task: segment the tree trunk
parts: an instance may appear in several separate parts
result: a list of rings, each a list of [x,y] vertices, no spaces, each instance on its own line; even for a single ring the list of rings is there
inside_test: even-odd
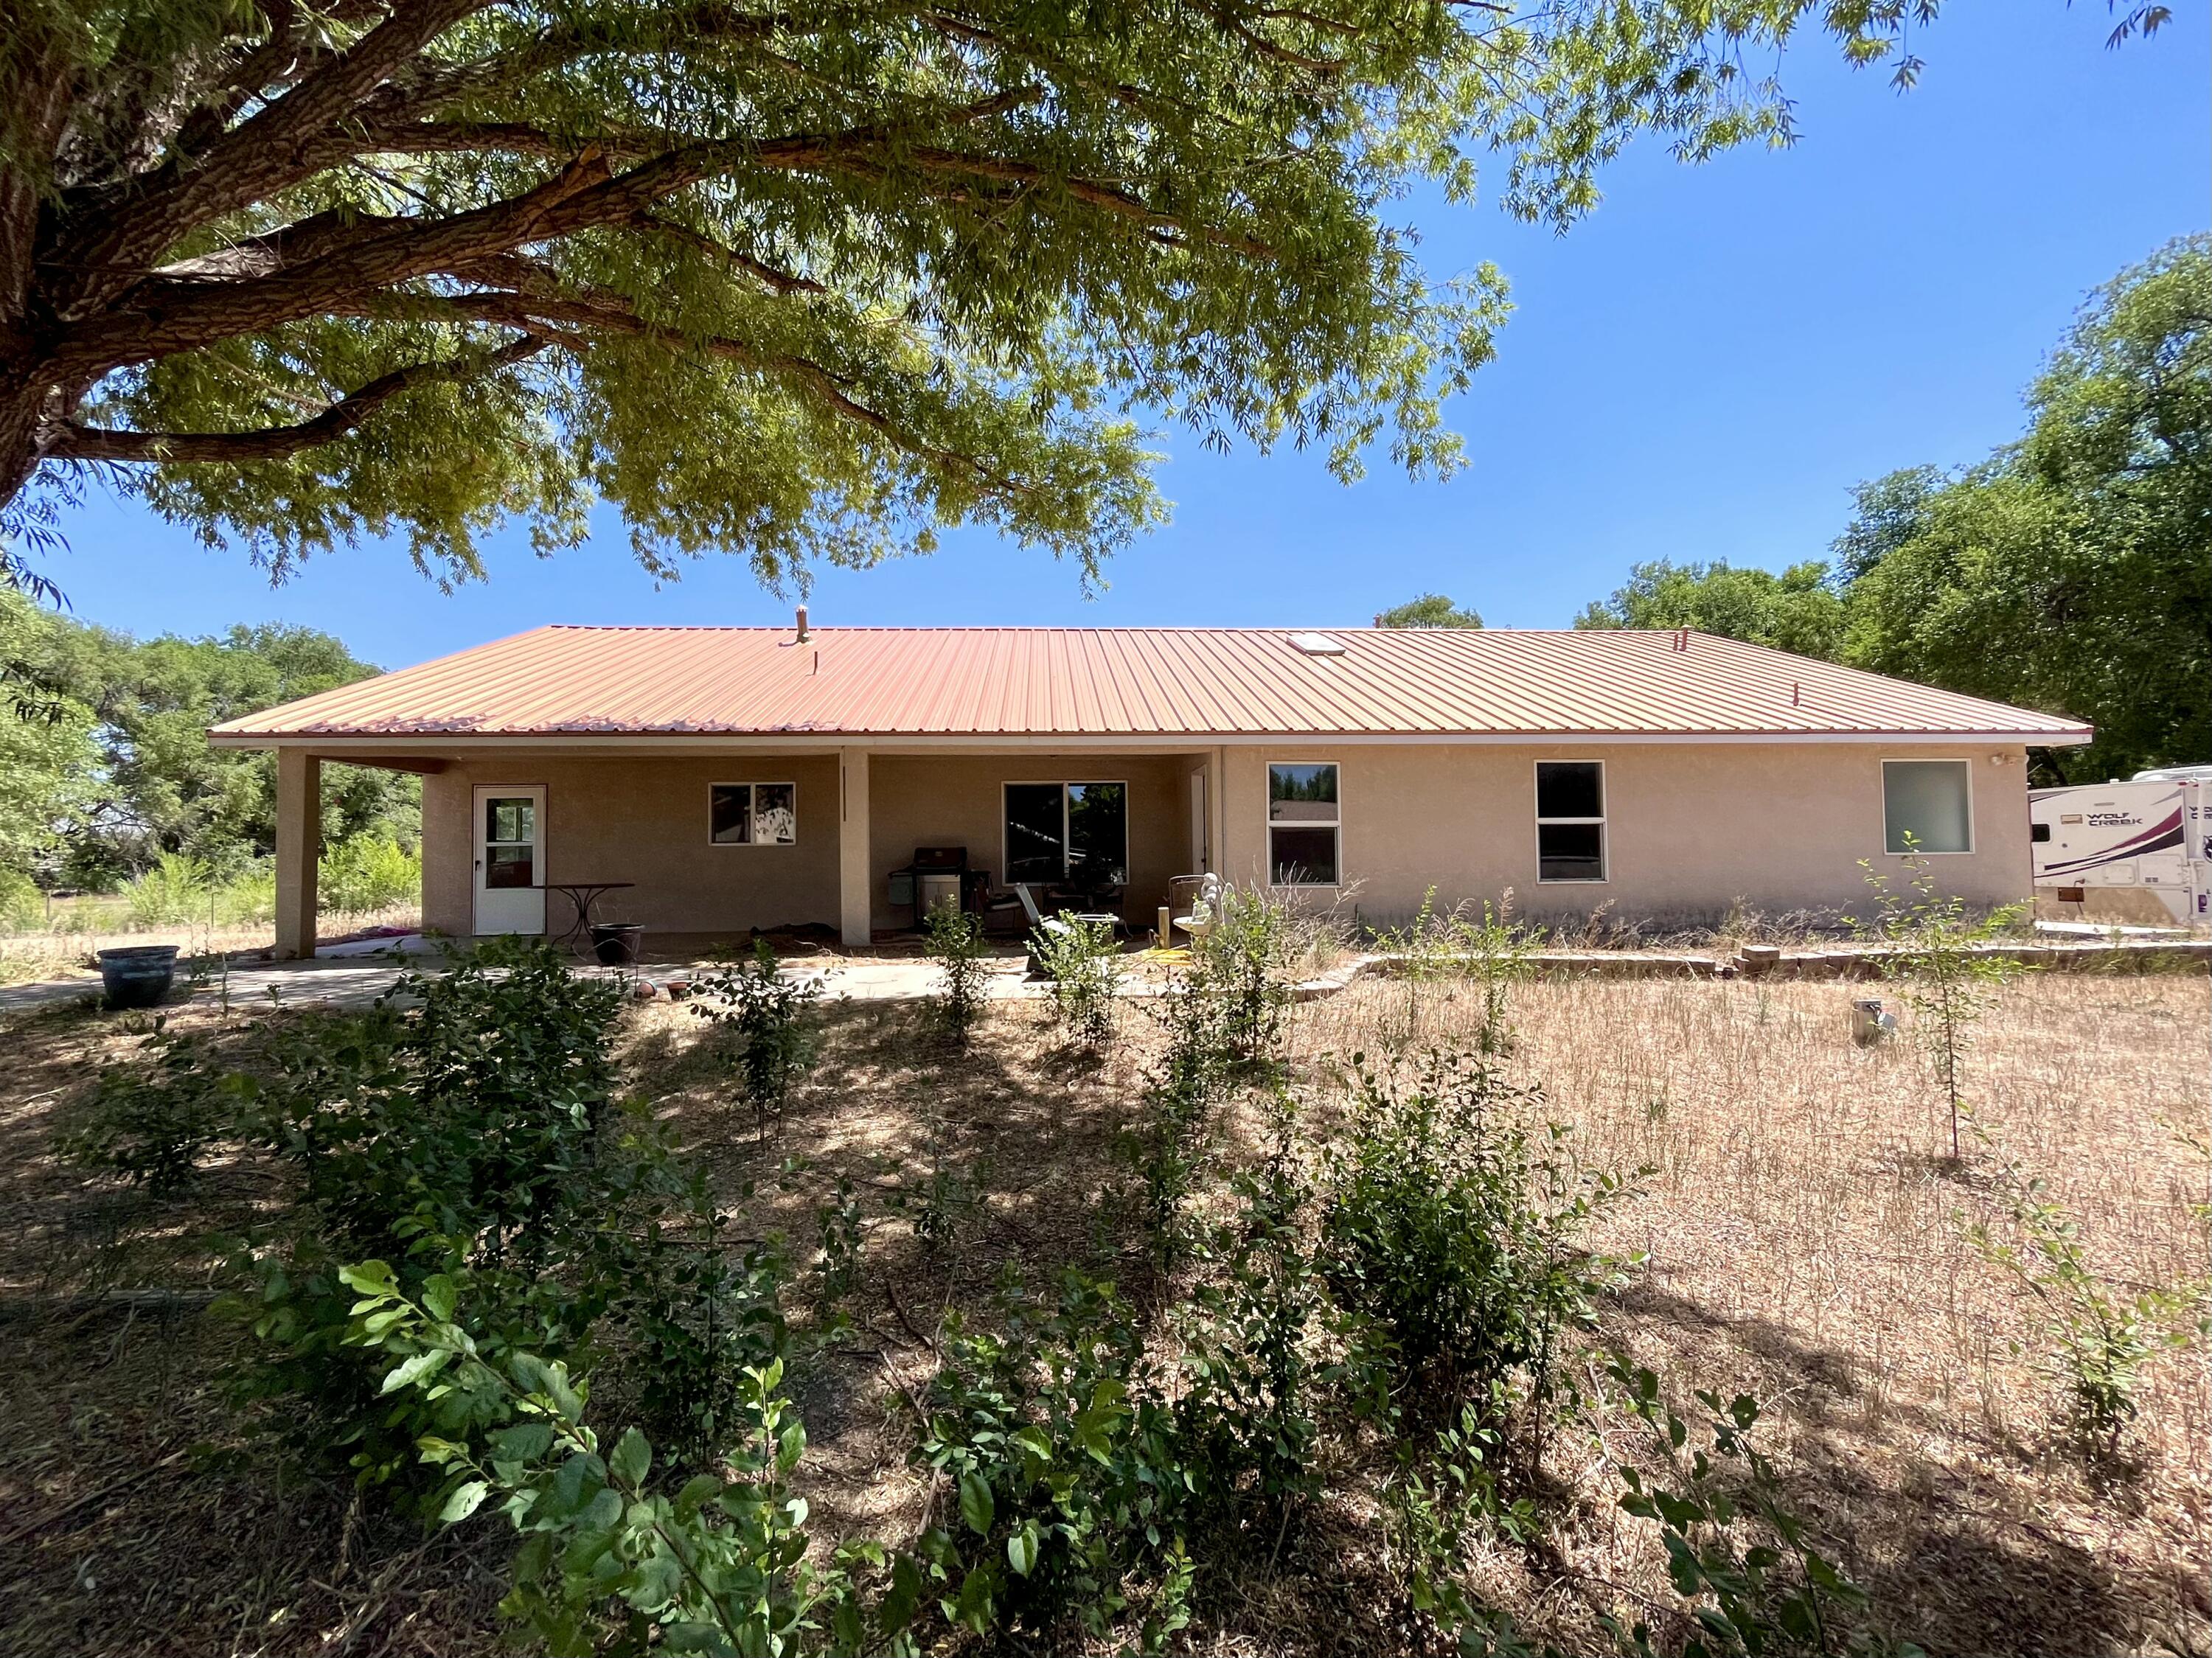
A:
[[[0,514],[4,514],[27,484],[38,466],[40,419],[52,389],[13,365],[0,367]]]

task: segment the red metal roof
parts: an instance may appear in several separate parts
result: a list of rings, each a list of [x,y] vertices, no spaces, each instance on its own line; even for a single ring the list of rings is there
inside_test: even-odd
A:
[[[2059,744],[2087,740],[2081,723],[1695,632],[1384,629],[1317,629],[1341,653],[1310,654],[1299,629],[817,629],[801,644],[790,629],[549,626],[215,726],[217,739],[549,738],[570,735],[909,737],[1352,737],[1972,735]]]

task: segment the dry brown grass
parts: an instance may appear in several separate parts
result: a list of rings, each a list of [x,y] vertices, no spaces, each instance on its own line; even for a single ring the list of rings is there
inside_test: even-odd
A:
[[[2134,1473],[2102,1486],[2067,1446],[2035,1299],[1992,1269],[1966,1239],[1962,1221],[2002,1222],[1988,1153],[1948,1166],[1948,1133],[1925,1063],[1909,1042],[1861,1050],[1848,1041],[1849,1001],[1863,986],[1585,981],[1534,987],[1516,995],[1517,1071],[1542,1081],[1596,1162],[1656,1169],[1644,1197],[1613,1212],[1604,1244],[1650,1254],[1650,1266],[1625,1297],[1612,1328],[1674,1383],[1751,1391],[1764,1401],[1792,1496],[1872,1591],[1889,1627],[1948,1653],[2204,1650],[2212,1640],[2212,1382],[2201,1351],[2154,1363],[2146,1377]],[[1974,1039],[1969,1090],[1989,1134],[2080,1215],[2100,1268],[2122,1284],[2173,1284],[2206,1273],[2205,1236],[2191,1207],[2208,1199],[2206,1163],[2176,1133],[2203,1134],[2212,1090],[2207,984],[2201,976],[2114,977],[2033,975],[2005,989]],[[1304,1038],[1317,1050],[1403,1031],[1403,987],[1366,984],[1316,1010]],[[1647,1577],[1655,1562],[1628,1546],[1616,1518],[1593,1509],[1576,1564],[1601,1578]],[[1433,1041],[1470,1029],[1477,1011],[1466,993],[1429,998],[1420,1035]]]
[[[96,975],[96,951],[113,946],[176,944],[186,957],[222,954],[235,957],[274,948],[274,925],[265,922],[167,924],[143,927],[130,926],[121,907],[112,901],[88,901],[77,910],[73,926],[0,934],[0,986],[81,977],[89,983]],[[368,912],[325,911],[320,918],[321,937],[326,940],[343,938],[359,929],[392,926],[414,927],[419,924],[419,907],[410,902]]]
[[[1517,990],[1516,1071],[1544,1082],[1593,1160],[1656,1166],[1645,1194],[1613,1212],[1605,1243],[1651,1257],[1607,1327],[1671,1382],[1757,1393],[1791,1498],[1875,1596],[1882,1622],[1942,1653],[2069,1653],[2212,1649],[2212,1393],[2200,1355],[2160,1361],[2147,1377],[2133,1472],[2101,1486],[2065,1447],[2030,1298],[1991,1270],[1963,1237],[1959,1219],[1993,1211],[1988,1163],[1946,1168],[1927,1074],[1910,1048],[1853,1048],[1843,984],[1585,980]],[[477,1654],[491,1644],[501,1539],[485,1527],[432,1542],[392,1523],[348,1519],[347,1493],[312,1479],[267,1478],[267,1453],[223,1409],[214,1381],[230,1338],[191,1309],[84,1300],[85,1290],[142,1282],[191,1291],[208,1282],[199,1232],[266,1196],[256,1170],[223,1169],[185,1206],[149,1205],[55,1166],[44,1146],[116,1031],[110,1019],[73,1010],[22,1017],[0,1035],[13,1058],[0,1087],[0,1652]],[[869,1229],[860,1330],[800,1380],[810,1432],[808,1494],[823,1526],[902,1536],[921,1506],[886,1369],[911,1382],[927,1374],[927,1337],[948,1306],[978,1307],[1001,1272],[1107,1259],[1146,1297],[1111,1152],[1152,1040],[1140,1013],[1102,1062],[1060,1051],[1034,1005],[998,1005],[964,1055],[921,1032],[911,1005],[829,1006],[824,1062],[765,1140],[730,1093],[701,1021],[665,1003],[627,1015],[624,1058],[634,1083],[733,1195],[751,1181],[750,1224],[811,1239],[814,1207],[843,1175],[858,1187]],[[2205,979],[2034,976],[2005,989],[1975,1048],[1972,1089],[1990,1132],[2081,1212],[2100,1265],[2120,1279],[2164,1284],[2207,1268],[2189,1209],[2207,1181],[2167,1125],[2203,1127],[2212,1084]],[[1367,1527],[1369,1467],[1340,1468],[1328,1509],[1276,1562],[1210,1582],[1194,1643],[1218,1654],[1396,1653],[1408,1649]],[[1561,1544],[1541,1576],[1501,1552],[1480,1563],[1485,1587],[1538,1628],[1579,1642],[1614,1584],[1656,1582],[1649,1545],[1626,1530],[1598,1472],[1565,1440],[1553,1460]],[[1448,1040],[1471,1029],[1475,999],[1464,989],[1367,981],[1295,1016],[1297,1072],[1318,1090],[1330,1056],[1403,1044]],[[939,1166],[955,1177],[956,1242],[933,1254],[898,1208]],[[810,1166],[781,1183],[775,1171],[794,1154]]]

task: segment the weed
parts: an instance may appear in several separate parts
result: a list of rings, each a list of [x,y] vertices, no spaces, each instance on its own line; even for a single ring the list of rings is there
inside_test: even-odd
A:
[[[2052,1349],[2048,1363],[2064,1389],[2071,1425],[2081,1448],[2105,1467],[2118,1465],[2125,1433],[2137,1415],[2136,1386],[2142,1366],[2160,1350],[2187,1345],[2191,1333],[2181,1322],[2202,1291],[2195,1284],[2146,1289],[2130,1296],[2120,1293],[2094,1267],[2075,1215],[2050,1195],[2046,1183],[2008,1158],[2002,1165],[1996,1184],[2021,1241],[2000,1241],[1984,1221],[1968,1224],[1966,1234],[1984,1258],[2007,1272],[2035,1297]]]

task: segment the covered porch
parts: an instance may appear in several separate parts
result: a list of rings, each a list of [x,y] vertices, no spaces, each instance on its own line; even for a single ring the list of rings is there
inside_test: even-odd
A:
[[[329,762],[404,769],[423,776],[423,928],[445,937],[562,936],[577,922],[580,896],[592,902],[594,920],[641,925],[648,953],[783,930],[833,938],[847,950],[888,943],[912,931],[918,914],[917,853],[957,858],[970,908],[991,896],[1008,930],[1023,930],[1007,896],[1021,882],[1049,908],[1061,901],[1118,914],[1133,935],[1151,932],[1175,878],[1220,868],[1224,832],[1223,749],[1128,744],[909,744],[836,746],[580,738],[529,744],[431,738],[409,743],[309,739],[278,744],[276,949],[281,958],[312,957],[318,944],[317,878],[323,766]]]

